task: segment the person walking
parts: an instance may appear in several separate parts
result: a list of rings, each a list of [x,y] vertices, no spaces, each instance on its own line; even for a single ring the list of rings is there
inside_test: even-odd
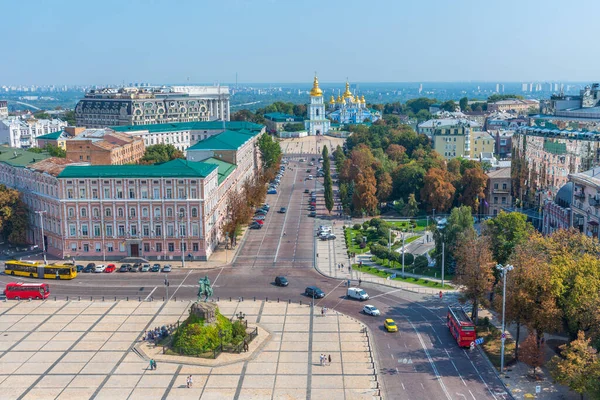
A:
[[[153,359],[150,359],[149,364],[150,371],[151,369],[152,371],[154,366]]]
[[[186,384],[187,388],[190,388],[190,379],[189,375],[186,379]]]
[[[156,370],[157,368],[157,364],[155,360],[151,360],[153,361],[153,369]]]
[[[331,356],[329,353],[328,358],[328,362],[330,366],[331,364],[331,360],[332,362]]]

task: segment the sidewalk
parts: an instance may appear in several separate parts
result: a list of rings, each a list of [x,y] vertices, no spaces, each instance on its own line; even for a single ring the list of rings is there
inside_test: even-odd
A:
[[[515,399],[546,399],[579,400],[579,394],[570,391],[568,387],[553,383],[548,371],[546,367],[538,368],[537,373],[539,380],[535,381],[530,376],[533,369],[521,362],[517,363],[508,367],[505,366],[505,374],[499,374],[500,378],[511,392]],[[500,330],[502,329],[501,318],[496,313],[486,309],[479,309],[479,318],[489,317],[490,322]],[[545,354],[545,361],[548,362],[555,354],[553,350],[546,345]],[[508,335],[514,339],[516,335],[516,325],[507,325],[507,329]],[[520,344],[527,337],[528,331],[526,327],[522,326],[520,334]],[[567,338],[559,336],[545,334],[546,340],[553,339],[562,339],[567,340]],[[536,394],[536,389],[539,385],[540,393]]]

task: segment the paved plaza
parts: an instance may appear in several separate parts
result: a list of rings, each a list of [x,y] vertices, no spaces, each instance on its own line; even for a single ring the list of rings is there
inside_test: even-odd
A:
[[[298,138],[280,139],[280,144],[283,154],[320,154],[322,150],[323,145],[327,146],[330,153],[332,153],[338,146],[343,146],[345,139],[329,136],[308,136],[306,137]]]
[[[223,314],[230,317],[242,310],[250,324],[257,323],[272,334],[252,359],[209,366],[196,365],[199,360],[176,362],[158,362],[157,370],[149,370],[147,361],[132,350],[147,329],[185,319],[191,302],[154,302],[120,301],[116,302],[52,301],[0,302],[0,398],[5,399],[236,399],[374,399],[378,393],[368,341],[360,323],[348,317],[331,311],[323,317],[320,308],[304,305],[262,301],[222,302],[217,304]],[[331,355],[331,365],[321,366],[319,360],[320,353]],[[186,377],[193,376],[193,388],[186,388]]]

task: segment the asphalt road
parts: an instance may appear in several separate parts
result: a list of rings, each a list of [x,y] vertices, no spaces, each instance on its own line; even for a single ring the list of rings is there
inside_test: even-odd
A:
[[[267,201],[271,207],[262,229],[249,231],[241,243],[239,251],[231,266],[208,271],[181,269],[174,262],[174,271],[170,273],[81,273],[74,281],[50,281],[51,296],[101,300],[126,299],[130,301],[148,300],[161,301],[167,297],[172,301],[196,299],[199,279],[207,275],[213,284],[215,297],[226,300],[250,302],[267,298],[272,301],[312,302],[303,294],[305,286],[316,285],[328,295],[315,303],[354,317],[367,325],[373,336],[384,399],[500,399],[509,398],[491,367],[479,352],[459,349],[445,325],[446,298],[442,302],[435,296],[418,294],[369,284],[362,285],[372,298],[367,302],[381,309],[382,317],[372,317],[359,313],[365,303],[346,299],[344,282],[324,277],[314,269],[316,221],[308,217],[308,196],[303,190],[318,190],[317,213],[325,216],[322,186],[317,180],[305,180],[309,167],[316,176],[316,166],[291,162],[276,195],[267,195]],[[384,318],[394,318],[400,330],[395,333],[387,333],[382,326]],[[290,283],[287,288],[276,287],[273,282],[276,275],[286,275]],[[0,284],[19,279],[0,275]],[[279,207],[287,207],[287,213],[278,213]]]

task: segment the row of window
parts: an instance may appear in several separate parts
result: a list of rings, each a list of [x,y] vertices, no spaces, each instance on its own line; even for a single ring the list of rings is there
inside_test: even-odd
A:
[[[128,192],[125,193],[122,188],[116,188],[113,198],[111,192],[111,188],[104,187],[102,193],[103,195],[103,199],[124,199],[127,193],[128,199],[137,199],[137,192],[135,188],[129,188]],[[186,188],[177,188],[177,195],[179,199],[186,199],[187,197]],[[149,188],[143,187],[140,192],[140,198],[145,199],[149,199]],[[161,199],[161,193],[160,188],[153,188],[152,193],[152,199]],[[77,198],[84,199],[88,198],[88,193],[86,188],[79,188],[79,197]],[[165,199],[173,199],[174,192],[172,188],[167,188],[165,191]],[[198,192],[196,188],[190,188],[189,192],[191,200],[198,198]],[[75,190],[69,187],[67,190],[67,199],[75,199]],[[91,199],[99,199],[99,190],[95,188],[91,188]]]
[[[134,224],[129,225],[128,232],[125,224],[119,224],[117,227],[117,235],[120,237],[124,237],[128,235],[135,237],[139,236],[148,237],[163,237],[163,226],[160,224],[155,225],[153,230],[149,225],[142,225],[141,231],[138,231],[138,226]],[[113,237],[114,235],[113,224],[102,225],[94,224],[92,227],[94,237],[102,237],[103,232],[105,237]],[[178,237],[183,237],[187,236],[187,226],[184,224],[179,224],[177,229],[174,224],[168,224],[166,227],[166,237],[176,237],[175,233],[178,229]],[[69,224],[69,235],[72,237],[82,236],[86,237],[90,235],[88,224],[81,224],[78,232],[76,224]],[[195,223],[191,225],[191,237],[200,237],[200,225]]]
[[[86,218],[88,215],[87,207],[79,207],[79,213],[80,217]],[[121,207],[118,207],[116,216],[119,218],[125,218],[125,209]],[[104,217],[112,217],[113,211],[112,207],[106,207],[104,211]],[[174,217],[174,209],[171,207],[166,207],[166,217],[170,218]],[[192,218],[197,218],[199,214],[198,212],[198,208],[192,206],[190,214]],[[100,210],[97,206],[92,209],[92,217],[99,218],[100,216]],[[75,207],[69,207],[67,212],[69,218],[75,218]],[[131,218],[136,217],[137,209],[134,207],[130,207],[128,217]],[[186,208],[180,207],[177,217],[181,218],[186,217]],[[141,216],[145,218],[149,217],[149,208],[143,207],[141,210]],[[156,207],[153,214],[155,218],[161,218],[161,207]]]
[[[155,252],[159,253],[163,251],[163,247],[162,243],[155,243],[153,246],[149,243],[143,243],[142,248],[144,253]],[[83,243],[79,249],[77,242],[71,242],[70,247],[71,251],[76,252],[80,250],[85,253],[92,251],[89,243]],[[175,253],[176,243],[170,242],[166,244],[165,250]],[[105,244],[106,246],[106,252],[110,253],[115,252],[114,244],[109,242]],[[177,244],[178,251],[187,251],[187,242]],[[102,252],[102,244],[97,242],[93,246],[94,251],[98,253]],[[197,242],[192,242],[192,252],[198,252],[200,248],[200,244]],[[126,252],[126,244],[122,242],[118,244],[118,252]]]

